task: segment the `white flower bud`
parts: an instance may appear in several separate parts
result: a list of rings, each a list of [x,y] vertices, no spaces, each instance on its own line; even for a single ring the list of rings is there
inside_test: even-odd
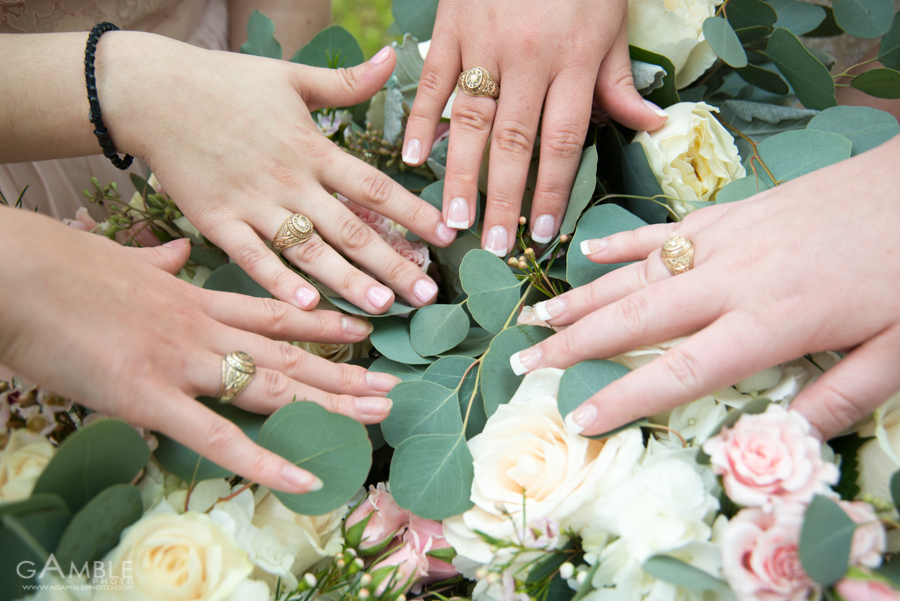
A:
[[[580,585],[582,585],[586,579],[587,575],[587,571],[579,571],[576,577],[576,582]]]
[[[573,576],[575,568],[573,564],[569,562],[565,562],[560,566],[559,571],[560,577],[567,580]]]
[[[311,588],[315,587],[317,585],[317,581],[316,576],[310,573],[304,574],[303,580],[306,585]]]
[[[360,584],[362,587],[366,587],[370,585],[372,581],[372,577],[371,575],[366,573],[361,576],[360,580]]]
[[[364,600],[365,600],[369,598],[371,594],[369,590],[364,588],[359,591],[358,595],[359,599]]]

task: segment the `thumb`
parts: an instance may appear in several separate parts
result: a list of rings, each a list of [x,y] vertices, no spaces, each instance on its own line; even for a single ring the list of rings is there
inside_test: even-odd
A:
[[[371,98],[383,87],[392,73],[396,62],[396,54],[390,46],[386,46],[368,61],[359,65],[349,68],[328,69],[305,66],[298,66],[295,70],[295,85],[311,111],[326,107],[340,107],[353,106]]]
[[[191,248],[190,240],[186,238],[181,238],[169,242],[160,246],[154,247],[137,248],[131,247],[125,247],[133,255],[157,268],[172,274],[177,274],[186,263],[190,256]]]
[[[624,26],[601,63],[595,90],[595,95],[599,105],[611,118],[625,126],[636,131],[653,131],[663,126],[668,118],[667,114],[659,107],[643,98],[634,86],[626,32]]]

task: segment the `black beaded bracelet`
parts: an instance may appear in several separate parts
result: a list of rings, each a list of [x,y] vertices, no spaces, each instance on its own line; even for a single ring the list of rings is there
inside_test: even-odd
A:
[[[94,133],[97,138],[105,156],[111,161],[114,166],[122,170],[128,169],[134,158],[126,154],[123,159],[119,157],[110,135],[102,120],[96,84],[94,63],[97,44],[101,35],[108,31],[120,29],[112,23],[102,22],[94,26],[88,38],[85,53],[85,77],[90,108],[89,119],[96,129]]]

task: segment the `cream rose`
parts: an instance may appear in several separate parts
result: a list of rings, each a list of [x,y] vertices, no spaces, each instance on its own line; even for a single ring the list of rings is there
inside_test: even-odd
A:
[[[327,343],[305,342],[299,342],[295,344],[303,350],[319,357],[335,363],[342,363],[359,358],[362,354],[362,345],[358,343]]]
[[[677,88],[681,89],[696,81],[718,58],[705,39],[702,30],[704,19],[715,15],[719,2],[712,0],[629,0],[627,32],[630,44],[667,57],[675,66]]]
[[[501,539],[514,538],[524,519],[531,523],[546,517],[558,522],[561,529],[578,529],[590,519],[595,499],[625,479],[644,450],[639,430],[631,429],[603,441],[590,439],[573,434],[566,429],[556,403],[562,369],[544,369],[528,374],[510,402],[501,406],[489,419],[482,433],[472,438],[468,443],[474,459],[474,478],[471,495],[475,506],[464,514],[444,520],[444,536],[461,556],[482,564],[490,563],[494,556],[489,547],[474,531],[480,531]]]
[[[669,106],[666,111],[669,115],[668,121],[658,131],[637,133],[633,141],[642,145],[648,159],[650,167],[661,187],[664,194],[678,200],[668,199],[669,206],[680,216],[684,216],[698,207],[683,201],[714,201],[718,191],[727,184],[744,177],[746,173],[733,138],[710,112],[718,109],[704,103],[683,103]]]
[[[0,503],[5,503],[24,500],[29,497],[39,477],[55,453],[55,447],[44,437],[30,432],[24,429],[19,429],[14,432],[2,454],[0,462]]]
[[[858,434],[863,437],[875,437],[862,445],[857,454],[859,476],[856,481],[861,491],[859,498],[872,497],[891,504],[891,496],[889,485],[892,474],[900,468],[900,394],[899,392],[874,412],[874,421],[861,429]]]

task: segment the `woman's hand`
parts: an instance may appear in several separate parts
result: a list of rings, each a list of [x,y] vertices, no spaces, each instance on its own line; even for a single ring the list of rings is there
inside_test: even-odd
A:
[[[431,152],[436,126],[462,70],[483,66],[500,85],[500,101],[458,93],[453,105],[443,204],[443,217],[448,226],[467,230],[475,220],[479,173],[487,140],[491,138],[487,204],[481,246],[503,257],[515,246],[515,235],[540,121],[540,163],[530,220],[533,240],[548,243],[557,233],[569,199],[590,119],[593,96],[612,118],[636,130],[655,130],[666,122],[661,109],[643,101],[633,85],[626,30],[626,1],[576,0],[553,2],[538,0],[483,2],[468,0],[441,0],[433,36],[405,135],[403,160],[410,165],[422,165]]]
[[[382,396],[399,381],[391,375],[369,372],[360,367],[329,362],[276,339],[347,343],[362,341],[372,331],[368,321],[330,311],[299,311],[280,301],[202,290],[168,274],[178,271],[189,256],[190,246],[184,239],[151,249],[124,248],[100,236],[84,234],[38,215],[0,207],[0,256],[8,258],[0,264],[0,363],[32,380],[91,408],[165,434],[224,467],[273,489],[302,494],[321,486],[314,476],[254,444],[233,424],[193,400],[198,396],[216,396],[221,382],[223,356],[238,349],[251,355],[259,366],[255,377],[233,402],[239,408],[268,415],[295,399],[306,399],[369,424],[384,420],[392,403]]]
[[[368,62],[350,69],[321,69],[252,56],[203,50],[150,34],[115,32],[104,35],[97,50],[98,89],[103,115],[119,150],[145,158],[167,191],[189,219],[206,236],[224,250],[256,280],[278,298],[306,310],[318,303],[318,291],[283,264],[264,241],[271,241],[292,212],[309,216],[318,232],[309,241],[286,249],[283,254],[289,261],[367,312],[382,313],[393,304],[394,291],[416,307],[432,303],[438,286],[415,265],[403,258],[331,194],[337,192],[404,225],[429,242],[443,247],[453,241],[456,233],[442,224],[440,212],[374,168],[344,152],[320,133],[309,112],[320,108],[356,105],[378,92],[393,70],[396,55],[387,47]],[[366,272],[354,267],[340,253],[362,266]]]
[[[583,243],[592,262],[615,263],[644,259],[545,303],[537,313],[550,316],[554,326],[575,324],[514,358],[528,371],[543,367],[568,367],[586,359],[611,357],[643,345],[657,343],[695,332],[691,337],[652,362],[611,383],[572,413],[572,421],[588,436],[610,431],[635,419],[679,406],[732,384],[766,368],[817,351],[849,349],[849,355],[800,393],[792,403],[827,438],[834,436],[870,412],[900,388],[900,266],[895,230],[900,216],[900,172],[895,168],[900,136],[860,156],[784,184],[748,200],[694,211],[681,223],[654,225]],[[674,278],[659,258],[663,241],[678,234],[694,242],[694,269]]]

